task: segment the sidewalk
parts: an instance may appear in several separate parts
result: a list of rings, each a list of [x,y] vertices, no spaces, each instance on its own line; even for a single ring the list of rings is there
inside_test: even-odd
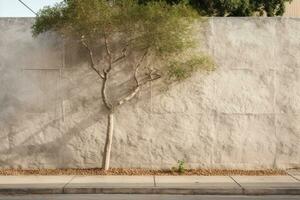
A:
[[[219,195],[300,195],[300,172],[295,172],[285,176],[0,176],[0,194],[94,194],[98,193],[107,194],[188,194]]]

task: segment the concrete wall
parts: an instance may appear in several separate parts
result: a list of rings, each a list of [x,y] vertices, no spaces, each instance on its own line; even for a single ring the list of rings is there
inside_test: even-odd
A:
[[[286,9],[284,15],[284,16],[291,17],[300,17],[300,0],[293,0],[291,3],[287,2],[286,5]]]
[[[113,140],[112,167],[131,167],[164,168],[175,166],[178,159],[186,161],[190,167],[255,169],[262,168],[283,168],[300,167],[300,19],[284,18],[211,18],[205,24],[205,28],[200,31],[205,37],[201,44],[213,57],[219,68],[209,75],[200,73],[185,81],[172,87],[166,92],[158,91],[155,87],[140,94],[138,98],[116,112],[116,128]],[[37,168],[100,167],[105,136],[106,119],[100,97],[98,77],[88,68],[84,54],[70,45],[65,46],[59,37],[49,33],[34,39],[29,30],[34,19],[14,18],[1,18],[0,23],[0,168]]]

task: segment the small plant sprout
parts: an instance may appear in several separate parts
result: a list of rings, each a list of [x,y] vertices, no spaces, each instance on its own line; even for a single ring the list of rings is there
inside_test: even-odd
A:
[[[178,160],[178,172],[179,174],[183,174],[185,171],[185,162],[182,160]]]

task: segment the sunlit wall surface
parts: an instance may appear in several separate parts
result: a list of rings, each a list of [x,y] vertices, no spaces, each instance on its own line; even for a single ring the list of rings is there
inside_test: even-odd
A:
[[[293,2],[291,3],[287,3],[285,15],[284,13],[284,16],[291,17],[300,17],[300,0],[293,0]]]

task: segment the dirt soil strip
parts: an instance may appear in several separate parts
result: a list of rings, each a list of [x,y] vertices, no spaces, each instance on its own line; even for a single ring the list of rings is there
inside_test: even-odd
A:
[[[204,169],[186,169],[184,173],[180,173],[175,169],[156,170],[152,169],[135,169],[133,168],[129,169],[113,168],[107,171],[104,171],[100,168],[92,168],[88,169],[34,169],[30,170],[20,169],[0,169],[0,175],[4,176],[17,175],[91,175],[118,175],[141,176],[150,175],[173,176],[188,175],[211,176],[230,176],[234,175],[257,176],[262,176],[283,175],[287,175],[286,171],[282,170],[275,169],[259,170],[236,170]]]

